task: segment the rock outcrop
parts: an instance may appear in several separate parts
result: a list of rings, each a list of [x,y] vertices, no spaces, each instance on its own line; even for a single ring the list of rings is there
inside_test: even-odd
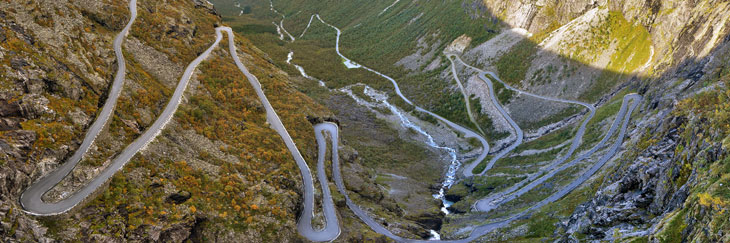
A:
[[[70,212],[51,217],[35,217],[24,212],[17,199],[31,183],[63,163],[78,147],[100,108],[106,100],[109,87],[118,66],[112,46],[113,37],[126,25],[129,18],[128,1],[63,0],[59,1],[0,1],[0,149],[0,242],[101,241],[105,242],[148,241],[182,242],[188,240],[238,242],[285,242],[297,239],[295,220],[300,198],[301,179],[281,144],[269,140],[278,138],[266,125],[262,106],[251,89],[244,85],[242,76],[222,45],[196,71],[175,116],[158,137],[133,159],[103,187]],[[84,158],[67,178],[45,195],[45,200],[52,201],[66,197],[99,173],[115,155],[149,126],[165,106],[185,67],[215,40],[214,28],[221,23],[220,17],[208,1],[179,1],[174,3],[139,0],[137,6],[139,15],[123,45],[127,73],[123,89],[112,116]],[[262,52],[241,36],[235,36],[242,59],[270,92],[289,94],[270,99],[297,141],[303,154],[311,161],[315,151],[314,138],[306,117],[331,117],[330,113],[288,85],[289,77],[270,62]],[[297,112],[293,113],[289,104],[295,104]]]

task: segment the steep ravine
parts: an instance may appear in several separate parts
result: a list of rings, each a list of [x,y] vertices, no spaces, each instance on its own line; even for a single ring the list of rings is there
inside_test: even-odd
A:
[[[204,241],[285,242],[299,239],[295,222],[301,202],[301,177],[278,136],[268,128],[262,107],[246,80],[237,70],[228,53],[220,48],[214,50],[193,74],[178,110],[156,139],[79,206],[64,214],[51,217],[37,217],[24,213],[17,200],[24,189],[61,163],[75,151],[104,102],[116,67],[111,41],[130,17],[124,1],[91,1],[17,2],[0,2],[0,62],[0,165],[0,242],[91,241]],[[121,49],[126,59],[127,75],[116,109],[86,156],[69,177],[69,186],[56,187],[57,195],[67,194],[96,175],[117,152],[149,126],[170,98],[174,87],[182,74],[181,69],[215,41],[214,29],[221,19],[206,1],[181,1],[173,5],[165,2],[138,0],[139,15]],[[249,66],[269,92],[283,94],[270,100],[307,159],[314,158],[316,148],[312,127],[306,118],[332,116],[328,110],[291,87],[289,77],[277,68],[245,38],[236,35],[235,42],[243,63]]]
[[[312,123],[337,122],[341,132],[340,155],[345,192],[384,230],[362,222],[339,191],[331,191],[341,231],[335,242],[388,241],[395,239],[428,239],[439,233],[442,239],[463,239],[471,234],[476,241],[729,242],[730,124],[730,2],[715,0],[694,1],[584,0],[534,1],[473,0],[461,2],[457,10],[476,22],[491,19],[478,30],[495,36],[472,38],[444,26],[428,25],[435,15],[426,6],[438,1],[378,0],[371,9],[345,0],[336,5],[313,2],[316,11],[346,36],[341,52],[333,30],[300,1],[239,1],[233,13],[251,25],[234,26],[239,58],[259,80],[310,168],[315,168],[317,147]],[[0,1],[0,242],[86,241],[137,241],[300,242],[296,222],[303,209],[303,181],[282,140],[269,128],[264,107],[225,50],[215,49],[193,74],[178,110],[158,138],[77,208],[59,216],[37,217],[24,213],[18,202],[22,190],[72,156],[106,100],[117,67],[111,42],[130,17],[124,1]],[[139,0],[140,14],[122,48],[128,72],[117,108],[76,170],[47,196],[50,200],[61,198],[96,176],[126,145],[149,128],[171,96],[182,69],[211,44],[222,16],[205,0],[167,2]],[[569,139],[586,114],[496,88],[496,98],[472,70],[453,68],[441,51],[454,47],[465,63],[496,73],[510,85],[541,95],[589,102],[597,107],[597,121],[586,121],[590,129],[576,155],[587,151],[598,142],[615,121],[626,119],[626,136],[608,135],[606,146],[597,146],[597,153],[486,214],[470,207],[477,200],[534,176],[557,157],[568,156]],[[488,133],[499,120],[495,106],[481,106],[499,98],[505,110],[518,124],[552,132],[531,138],[500,159],[486,177],[464,178],[449,169],[479,155],[479,142],[467,140],[432,118],[411,110],[413,103],[443,113],[450,107],[468,108],[458,126],[481,121]],[[408,32],[420,27],[418,36],[394,32],[392,36],[413,38],[392,45],[408,51],[393,52],[375,63],[369,53],[352,46],[359,34],[401,23]],[[622,96],[636,91],[642,98],[634,113],[618,117]],[[431,194],[442,194],[456,203],[448,215],[439,212],[440,203]],[[321,225],[320,201],[315,200],[314,226]],[[492,231],[484,236],[470,230],[489,221],[482,229]],[[275,12],[259,20],[250,13],[258,11]],[[367,40],[380,47],[394,39]],[[452,80],[463,76],[463,94]],[[453,104],[441,104],[443,97],[453,94]],[[555,192],[575,182],[569,194]],[[313,63],[307,54],[332,63]],[[612,151],[618,153],[609,160],[600,160]],[[405,91],[392,91],[390,81]],[[414,100],[396,101],[398,94]],[[359,84],[342,85],[355,79]]]
[[[502,35],[505,31],[485,43],[468,43],[471,39],[463,34],[455,41],[442,36],[458,36],[463,33],[445,35],[442,29],[420,26],[423,35],[408,39],[386,38],[389,43],[398,39],[415,47],[405,58],[375,63],[366,51],[372,45],[346,46],[350,43],[368,42],[369,36],[361,35],[384,23],[398,26],[400,20],[393,17],[398,15],[409,16],[403,23],[403,32],[387,33],[400,38],[412,28],[429,22],[420,18],[433,14],[407,1],[380,3],[376,9],[354,8],[351,0],[336,6],[324,6],[320,3],[274,1],[279,13],[287,15],[286,29],[295,33],[304,29],[315,36],[321,37],[324,30],[317,26],[311,27],[312,14],[316,13],[341,28],[346,40],[341,48],[326,44],[322,51],[339,54],[340,49],[347,57],[362,63],[345,62],[346,67],[368,66],[396,78],[408,97],[414,97],[414,103],[436,109],[434,90],[419,90],[418,87],[438,87],[437,92],[461,94],[452,81],[445,78],[454,75],[442,69],[446,60],[439,54],[445,43],[466,41],[463,57],[466,62],[486,70],[498,72],[510,85],[542,95],[595,102],[601,116],[585,139],[594,143],[606,129],[617,108],[616,96],[635,91],[648,96],[642,103],[628,134],[619,154],[574,193],[548,207],[560,206],[559,212],[539,211],[534,218],[521,220],[509,234],[491,239],[552,238],[560,235],[560,231],[555,231],[555,220],[565,221],[576,206],[585,200],[584,195],[593,194],[604,185],[600,181],[619,164],[630,163],[636,145],[647,132],[647,123],[663,120],[652,117],[658,114],[666,115],[672,108],[658,105],[688,98],[703,86],[710,90],[724,87],[713,84],[716,80],[709,71],[719,67],[721,53],[717,52],[727,41],[727,4],[720,1],[705,1],[694,3],[678,1],[511,1],[471,1],[460,5],[477,22],[493,13],[516,35]],[[575,113],[561,112],[565,107],[547,106],[522,98],[506,97],[505,108],[524,123],[532,119],[561,120],[550,115],[571,116]],[[483,189],[492,190],[530,173],[534,166],[508,165],[492,176],[509,179],[472,183],[466,189],[459,183],[452,194],[458,199],[469,193],[485,193]],[[562,175],[539,186],[535,192],[525,194],[506,210],[515,210],[529,205],[530,195],[548,192],[571,176]],[[458,210],[467,214],[448,216],[445,224],[463,223],[467,225],[477,223],[477,217],[470,216],[469,201],[465,199]],[[532,143],[526,145],[538,148],[529,151],[544,151],[530,155],[557,153],[560,157],[565,151],[562,141],[548,140],[555,145],[543,148]],[[315,78],[330,79],[305,58],[293,61]],[[334,37],[319,38],[302,35],[300,41],[331,43]],[[474,88],[470,92],[486,92],[484,88],[473,84],[479,79],[468,78],[466,86]],[[593,157],[570,172],[580,171],[598,158]],[[410,75],[417,77],[417,85],[400,82]],[[458,224],[446,230],[446,238],[455,237],[451,229],[464,227]],[[512,163],[521,163],[520,157],[532,157],[527,155],[521,156],[510,155]],[[445,87],[432,85],[435,81],[446,81],[452,84]],[[515,56],[519,59],[507,59],[509,65],[501,65],[506,56]],[[393,63],[408,70],[389,70]],[[529,62],[515,65],[508,61],[520,61],[519,57]],[[517,75],[511,75],[509,67],[516,67]],[[573,136],[556,129],[560,136]],[[461,104],[443,104],[453,108]],[[295,50],[300,58],[304,51]],[[485,32],[494,31],[485,25]],[[534,138],[537,143],[547,139]],[[627,237],[639,237],[628,232]],[[374,49],[388,49],[381,45]],[[464,77],[473,74],[458,73]],[[654,129],[654,135],[663,132]],[[292,45],[286,47],[297,48],[302,46]]]

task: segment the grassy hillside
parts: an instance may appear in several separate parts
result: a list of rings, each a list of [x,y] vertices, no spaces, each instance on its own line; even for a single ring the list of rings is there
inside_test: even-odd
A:
[[[1,2],[0,59],[4,71],[0,73],[0,103],[3,120],[18,121],[18,125],[0,130],[2,178],[13,178],[10,184],[2,183],[0,241],[156,241],[210,241],[279,242],[298,238],[295,226],[301,181],[298,169],[280,138],[266,123],[264,110],[250,85],[235,65],[223,43],[198,68],[174,117],[154,142],[136,156],[103,187],[83,204],[66,214],[50,218],[27,215],[19,208],[17,196],[32,182],[69,156],[75,150],[98,109],[105,100],[112,77],[116,71],[111,41],[128,19],[127,1],[60,2],[49,5],[32,1],[25,3]],[[177,83],[184,67],[215,41],[214,28],[221,20],[209,9],[189,1],[160,2],[139,0],[139,16],[124,42],[123,51],[126,58],[127,79],[113,116],[84,161],[78,165],[68,182],[57,187],[51,194],[67,194],[95,173],[129,142],[141,134],[167,103],[172,89]],[[259,78],[269,99],[307,160],[311,162],[315,151],[313,130],[306,116],[318,117],[331,115],[329,111],[292,87],[288,76],[270,62],[269,58],[241,35],[234,37],[244,64]],[[6,115],[4,111],[22,100],[36,104],[33,112]],[[19,73],[32,73],[41,84],[29,90],[10,69],[13,65]],[[41,24],[20,21],[33,15],[45,16],[58,22]],[[25,5],[38,7],[38,13],[24,11]],[[24,143],[20,149],[6,144]],[[14,21],[15,28],[10,28],[7,21]]]
[[[325,21],[343,30],[340,49],[343,54],[352,59],[396,79],[404,93],[418,104],[441,115],[466,126],[473,126],[463,115],[467,113],[459,92],[449,88],[454,84],[439,76],[445,67],[411,76],[402,67],[393,65],[400,59],[417,51],[417,43],[420,38],[430,45],[440,43],[435,49],[437,54],[426,62],[442,59],[440,52],[455,38],[465,33],[478,43],[493,37],[501,25],[487,17],[488,13],[469,12],[460,2],[452,1],[400,2],[381,15],[382,10],[393,2],[380,1],[372,4],[363,5],[358,1],[315,1],[311,2],[291,1],[273,1],[275,9],[286,17],[283,22],[286,28],[298,41],[291,43],[280,40],[272,21],[278,24],[283,18],[269,9],[268,1],[240,1],[241,6],[251,6],[252,14],[228,15],[223,19],[240,33],[244,33],[272,57],[275,62],[294,76],[299,73],[284,62],[289,51],[295,51],[293,62],[304,67],[308,74],[325,81],[332,89],[360,82],[365,83],[377,89],[393,93],[392,85],[386,80],[360,69],[352,70],[346,69],[334,51],[335,31],[315,19],[303,37],[299,37],[313,14],[319,14]],[[239,1],[228,0],[213,1],[224,9]]]

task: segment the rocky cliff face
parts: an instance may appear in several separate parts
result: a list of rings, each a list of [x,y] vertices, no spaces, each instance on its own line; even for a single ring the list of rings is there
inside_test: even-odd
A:
[[[651,42],[655,49],[654,60],[654,66],[663,67],[678,63],[685,59],[707,56],[714,48],[723,43],[727,35],[728,15],[728,3],[724,1],[637,1],[631,0],[609,1],[511,1],[483,0],[481,4],[474,5],[483,11],[493,13],[512,27],[523,28],[533,33],[542,33],[554,31],[596,8],[601,8],[621,13],[629,22],[646,28],[651,35]]]
[[[719,145],[724,136],[718,128],[696,131],[686,127],[717,123],[692,107],[717,107],[718,113],[723,109],[717,101],[694,96],[715,96],[726,89],[727,74],[726,59],[730,30],[728,1],[644,1],[630,0],[608,1],[548,1],[536,0],[514,1],[487,0],[459,1],[456,11],[442,1],[399,1],[387,8],[394,1],[375,1],[365,8],[356,1],[343,1],[335,7],[320,1],[281,1],[271,3],[287,18],[275,17],[277,23],[285,23],[289,31],[302,33],[311,14],[316,13],[344,30],[341,51],[350,58],[396,78],[407,97],[426,108],[466,126],[471,125],[469,120],[457,120],[467,112],[457,113],[467,105],[459,102],[462,97],[453,77],[459,78],[467,91],[463,95],[479,106],[473,107],[485,128],[501,134],[488,134],[495,150],[502,148],[494,135],[503,135],[505,144],[515,140],[510,127],[491,105],[488,90],[472,69],[456,64],[456,75],[452,76],[449,62],[441,55],[443,51],[460,55],[468,64],[495,72],[513,86],[547,96],[585,101],[597,105],[602,117],[583,140],[588,146],[600,139],[617,108],[616,97],[629,92],[639,92],[644,98],[640,111],[633,115],[629,139],[622,145],[622,151],[598,173],[573,193],[489,239],[504,240],[559,238],[566,240],[644,240],[693,239],[722,240],[722,238],[698,238],[699,232],[722,232],[725,215],[715,216],[707,212],[720,212],[724,204],[718,191],[704,192],[703,178],[712,175],[701,170],[722,164],[725,152]],[[467,179],[451,188],[448,197],[459,202],[453,207],[458,214],[445,217],[443,236],[455,238],[467,231],[462,228],[485,221],[469,212],[473,199],[502,189],[520,180],[556,156],[560,156],[566,143],[554,142],[558,136],[571,137],[570,131],[580,118],[582,109],[500,91],[497,86],[499,98],[510,114],[532,139],[547,132],[552,145],[529,151],[533,156],[509,155],[508,165],[497,163],[499,170],[486,179]],[[287,49],[316,56],[312,50],[330,51],[333,37],[324,35],[332,30],[318,30],[316,22],[302,40],[325,44],[314,46],[281,44]],[[547,182],[531,193],[515,200],[506,210],[519,210],[543,198],[570,179],[572,175],[560,175],[553,181]],[[335,81],[337,76],[321,71],[322,62],[294,58],[294,63],[304,66],[316,78]],[[271,22],[270,6],[252,1],[236,1],[263,13],[249,16]],[[469,15],[469,22],[452,17]],[[393,52],[388,46],[406,47]],[[478,22],[475,28],[458,28]],[[283,53],[287,53],[272,47],[271,53]],[[687,163],[696,159],[708,163]],[[700,221],[687,215],[702,216]],[[374,55],[385,50],[388,54]]]
[[[78,147],[87,129],[104,103],[116,68],[112,39],[129,20],[128,1],[82,1],[3,1],[0,5],[0,153],[0,242],[99,241],[173,241],[284,242],[296,240],[295,219],[299,213],[301,178],[279,138],[267,125],[263,109],[248,83],[235,66],[228,52],[220,47],[199,67],[187,89],[183,103],[160,136],[84,203],[68,213],[51,217],[36,217],[23,212],[17,199],[27,186],[65,161]],[[215,40],[214,28],[221,20],[211,5],[204,1],[143,1],[137,1],[139,15],[123,45],[127,74],[122,93],[113,115],[84,159],[69,176],[44,197],[46,201],[54,201],[65,197],[99,173],[121,149],[138,136],[157,118],[181,76],[183,68]],[[306,117],[325,117],[330,112],[292,88],[288,76],[272,65],[263,53],[242,37],[236,36],[240,57],[271,94],[270,99],[305,155],[310,161],[314,152],[314,134]]]
[[[420,25],[420,21],[431,21],[434,14],[414,1],[408,5],[407,19],[392,20],[410,28],[422,28],[422,36],[409,35],[411,29],[393,34],[403,46],[412,41],[417,54],[383,48],[390,51],[386,59],[407,69],[402,77],[407,94],[435,109],[441,106],[429,93],[454,93],[446,60],[438,54],[445,48],[481,68],[497,71],[505,80],[535,92],[605,104],[621,88],[635,90],[645,98],[634,119],[624,150],[586,185],[551,207],[568,212],[540,212],[520,221],[514,229],[487,237],[498,240],[549,238],[564,241],[603,240],[669,242],[729,242],[727,208],[730,204],[730,160],[727,156],[730,113],[728,85],[730,75],[730,4],[726,1],[590,0],[560,1],[527,0],[523,1],[473,0],[448,13],[465,13],[474,18],[500,19],[507,28],[526,28],[497,32],[494,23],[467,31],[494,34],[477,36],[451,31],[448,26]],[[294,225],[301,203],[300,176],[277,135],[267,128],[262,107],[225,51],[217,50],[196,72],[179,110],[162,135],[83,205],[62,216],[36,217],[24,213],[16,201],[25,187],[63,162],[76,148],[105,100],[116,66],[111,40],[129,18],[125,1],[2,1],[0,5],[0,237],[6,242],[43,241],[175,241],[278,242],[299,241]],[[124,146],[142,133],[156,118],[176,84],[184,67],[214,40],[213,29],[221,19],[206,1],[139,1],[140,15],[123,45],[129,73],[116,112],[84,160],[69,177],[45,196],[50,201],[61,199],[95,176]],[[482,220],[469,214],[471,193],[488,193],[519,178],[520,173],[492,181],[466,180],[452,188],[447,197],[458,202],[445,221],[423,185],[436,178],[412,181],[440,168],[436,151],[426,156],[383,153],[393,143],[412,153],[428,153],[414,144],[402,145],[408,131],[396,131],[357,109],[345,95],[319,95],[318,100],[334,110],[352,135],[343,135],[346,144],[383,150],[361,150],[362,156],[350,148],[343,148],[343,170],[348,188],[382,223],[398,234],[413,238],[428,238],[427,230],[454,223]],[[317,97],[315,85],[301,78],[292,79],[274,63],[282,64],[287,52],[279,50],[285,43],[263,38],[273,51],[265,54],[241,36],[236,36],[241,58],[261,80],[271,101],[308,160],[313,161],[315,149],[310,122],[334,115],[296,89]],[[536,105],[539,101],[506,95],[505,105],[522,127],[546,128],[540,121],[577,115],[568,106]],[[343,221],[342,241],[387,241],[384,237],[371,232],[349,212],[340,195],[334,195]],[[467,91],[484,110],[490,108],[483,83],[459,66]],[[376,15],[383,9],[360,11],[359,5],[344,1],[340,8],[321,10],[324,17],[331,13],[353,12]],[[383,167],[379,160],[411,160],[407,167],[376,171],[366,166]],[[324,36],[331,50],[332,29],[314,26],[310,32]],[[357,29],[348,14],[333,14],[339,25]],[[509,132],[510,128],[492,114],[493,121],[498,132]],[[302,52],[316,57],[317,45],[305,42]],[[296,27],[303,31],[310,15],[300,14]],[[352,48],[367,60],[374,62],[370,50]],[[346,41],[391,43],[351,37]],[[268,4],[254,6],[254,11],[269,11]],[[390,174],[409,169],[409,178]],[[420,197],[398,190],[416,188]],[[377,18],[367,19],[364,25],[381,23]],[[323,76],[329,72],[321,67],[313,72]],[[364,135],[378,136],[372,140],[357,140]],[[390,69],[385,61],[373,67]],[[356,130],[357,125],[378,131]],[[439,89],[426,92],[419,87]],[[397,5],[391,11],[405,11]]]
[[[723,211],[729,196],[718,188],[725,186],[717,176],[724,178],[727,152],[723,146],[724,130],[708,124],[722,123],[723,120],[699,111],[697,107],[717,107],[716,101],[708,101],[705,96],[723,96],[728,80],[726,59],[730,37],[729,6],[727,1],[624,1],[484,1],[484,5],[512,25],[537,33],[551,31],[596,8],[619,12],[630,22],[646,29],[650,35],[652,49],[651,60],[646,69],[641,70],[640,80],[635,79],[630,82],[645,96],[644,107],[636,119],[638,126],[631,136],[643,136],[640,140],[624,143],[625,147],[637,146],[635,150],[617,159],[619,165],[607,172],[596,195],[576,208],[572,215],[559,223],[555,234],[564,241],[645,239],[654,242],[722,242],[727,241],[727,216]],[[715,113],[724,113],[724,108],[716,108]]]

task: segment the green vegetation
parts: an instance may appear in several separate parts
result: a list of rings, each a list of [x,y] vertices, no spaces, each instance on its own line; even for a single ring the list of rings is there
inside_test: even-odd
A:
[[[470,98],[471,109],[474,114],[476,122],[481,127],[486,130],[486,136],[489,140],[496,141],[504,138],[509,136],[509,132],[498,132],[494,130],[493,122],[490,117],[486,114],[482,112],[481,100],[473,95]],[[474,141],[476,146],[481,146],[478,141]]]
[[[499,27],[488,18],[471,18],[468,12],[462,6],[460,2],[446,1],[436,1],[417,3],[401,2],[382,15],[379,13],[393,1],[381,1],[377,3],[362,5],[360,1],[348,0],[332,4],[328,2],[316,1],[279,1],[274,3],[276,9],[287,16],[287,29],[294,33],[301,33],[312,14],[319,13],[325,21],[337,26],[343,30],[342,42],[343,52],[348,56],[375,69],[394,76],[399,77],[399,71],[392,66],[398,59],[416,52],[416,42],[419,38],[437,34],[435,38],[427,37],[429,44],[441,39],[441,49],[462,34],[472,37],[474,41],[480,43],[491,38]],[[317,39],[317,35],[308,33],[303,39]],[[268,9],[268,4],[264,2],[250,4],[260,6]],[[269,11],[264,14],[280,19]]]
[[[468,113],[465,108],[465,104],[464,97],[460,93],[456,92],[443,92],[446,96],[441,98],[441,106],[436,107],[432,110],[434,113],[439,114],[452,121],[460,124],[465,125],[474,131],[479,131],[476,127],[469,119]]]
[[[393,139],[392,142],[376,146],[365,138],[357,137],[359,136],[345,136],[344,138],[353,143],[353,147],[357,150],[360,156],[364,161],[363,165],[373,168],[388,169],[403,169],[410,164],[409,163],[405,163],[406,159],[424,160],[428,153],[423,147],[412,142],[405,142]],[[379,119],[378,121],[381,130],[389,125],[382,123]]]
[[[487,176],[500,174],[500,173],[516,175],[523,174],[533,173],[538,172],[539,168],[532,166],[524,168],[520,168],[510,167],[504,166],[506,167],[494,167],[486,173]]]
[[[565,147],[560,147],[545,152],[524,156],[506,156],[497,161],[494,166],[492,170],[494,170],[502,167],[506,168],[518,165],[521,166],[529,165],[533,165],[542,162],[550,161],[556,159],[558,153]],[[472,171],[472,173],[481,173],[484,169],[491,158],[491,156],[488,156],[475,167]],[[490,173],[497,173],[490,170],[489,174]],[[536,169],[536,166],[532,166],[533,169]]]
[[[560,220],[554,217],[550,217],[545,220],[532,220],[527,223],[528,229],[528,233],[523,236],[525,238],[540,238],[548,236],[552,236],[555,229],[555,224]]]
[[[261,25],[263,24],[246,24],[238,26],[232,27],[233,31],[237,32],[237,33],[245,35],[254,34],[263,34],[261,33],[277,34],[275,26],[271,24]]]
[[[517,221],[515,225],[520,225],[527,224],[529,229],[526,235],[519,237],[513,240],[525,240],[531,242],[548,239],[553,239],[557,222],[571,215],[576,207],[590,198],[594,196],[596,191],[600,188],[601,184],[600,180],[595,180],[586,186],[580,187],[563,198],[555,202],[548,204],[531,215],[530,219],[521,220]]]
[[[648,243],[649,241],[647,236],[642,236],[644,237],[635,237],[631,238],[627,241],[624,242],[631,243]]]
[[[502,214],[507,215],[517,213],[530,207],[536,203],[545,199],[569,183],[587,166],[579,164],[557,173],[549,180],[541,184],[511,201],[507,202],[502,206],[504,210]],[[581,203],[585,201],[581,201],[576,203]],[[571,211],[566,213],[572,213]]]
[[[588,101],[594,101],[598,99],[600,95],[611,89],[621,82],[624,81],[651,59],[651,51],[652,43],[649,32],[641,25],[635,24],[627,21],[622,13],[611,11],[606,23],[598,29],[607,31],[606,38],[617,42],[617,51],[612,55],[609,63],[598,79],[592,83],[590,89],[581,95],[581,99]]]
[[[641,25],[628,22],[621,12],[612,11],[609,14],[608,24],[611,38],[619,41],[617,52],[612,56],[611,61],[605,70],[621,73],[630,73],[642,67],[651,57],[651,51],[650,49],[652,45],[649,32]]]
[[[520,81],[524,80],[526,74],[532,63],[533,58],[537,52],[537,45],[530,40],[526,39],[521,41],[513,46],[510,50],[499,58],[495,64],[501,79],[512,86],[520,87]]]
[[[578,108],[578,106],[571,106],[561,110],[557,113],[549,116],[545,118],[538,121],[526,121],[525,124],[520,124],[520,127],[525,130],[537,129],[551,124],[559,122],[567,118],[577,114],[584,108]]]
[[[514,153],[519,153],[523,151],[528,150],[535,149],[533,150],[545,149],[553,147],[572,139],[575,135],[575,131],[574,127],[566,127],[545,135],[529,142],[524,143],[517,147],[514,151]]]
[[[472,169],[472,173],[477,174],[482,172],[486,167],[487,163],[491,160],[493,156],[491,155],[486,156],[483,160],[479,162],[479,164]],[[473,160],[472,162],[469,163],[473,163]]]
[[[244,4],[236,4],[240,1],[229,1],[225,0],[223,1],[219,0],[211,1],[215,7],[217,12],[223,16],[223,21],[227,21],[228,16],[237,16],[240,14],[251,14],[253,10],[252,6]],[[267,3],[268,5],[268,1],[264,1]]]
[[[518,165],[522,166],[527,165],[533,165],[542,162],[551,161],[557,158],[558,153],[562,151],[564,147],[560,147],[541,153],[525,156],[520,156],[506,157],[498,161],[495,165],[499,167],[502,166],[514,166]]]
[[[685,216],[687,212],[684,208],[678,212],[668,217],[669,219],[664,226],[660,234],[656,235],[658,240],[663,243],[678,243],[682,242],[682,231],[688,226],[685,222]]]
[[[515,92],[506,88],[501,82],[498,82],[494,80],[492,80],[497,98],[500,103],[500,104],[504,105],[508,104],[515,94]]]
[[[526,178],[526,176],[482,176],[480,177],[476,177],[468,178],[469,183],[473,183],[473,188],[475,191],[468,197],[476,198],[480,198],[488,195],[493,192],[506,188]]]
[[[594,116],[587,124],[583,140],[578,150],[581,151],[589,148],[603,139],[608,129],[603,130],[604,127],[610,127],[614,120],[609,120],[607,119],[617,114],[621,107],[623,98],[626,94],[631,93],[631,90],[624,90],[614,95],[613,98],[600,107],[598,107]]]
[[[398,4],[385,14],[380,15],[380,11],[392,2],[363,5],[357,1],[346,1],[335,4],[318,1],[275,1],[274,6],[278,11],[285,15],[284,26],[292,35],[297,36],[297,41],[292,43],[281,41],[271,29],[256,28],[255,32],[250,25],[265,25],[272,26],[271,21],[279,22],[282,18],[270,10],[267,1],[242,1],[242,6],[251,6],[252,10],[251,14],[228,13],[225,20],[237,30],[246,35],[260,48],[270,55],[273,62],[292,75],[298,75],[297,71],[284,62],[290,49],[295,52],[293,62],[304,67],[309,75],[325,81],[329,88],[337,88],[356,83],[365,83],[376,89],[389,92],[391,97],[395,96],[391,83],[363,69],[347,69],[335,52],[335,31],[315,19],[303,37],[298,37],[304,30],[312,14],[319,13],[325,21],[342,29],[343,33],[340,41],[342,53],[356,61],[395,78],[406,96],[417,104],[464,126],[477,130],[467,118],[463,99],[458,99],[459,93],[449,89],[449,85],[438,76],[443,69],[411,75],[393,64],[405,56],[416,52],[417,41],[421,38],[429,44],[440,42],[437,53],[458,36],[465,33],[476,41],[482,42],[491,38],[499,27],[488,18],[470,18],[459,2],[433,2]],[[232,6],[233,1],[219,0],[214,2],[223,6]],[[505,135],[492,133],[496,137]],[[492,122],[482,119],[487,124]],[[406,110],[408,106],[400,106]]]

